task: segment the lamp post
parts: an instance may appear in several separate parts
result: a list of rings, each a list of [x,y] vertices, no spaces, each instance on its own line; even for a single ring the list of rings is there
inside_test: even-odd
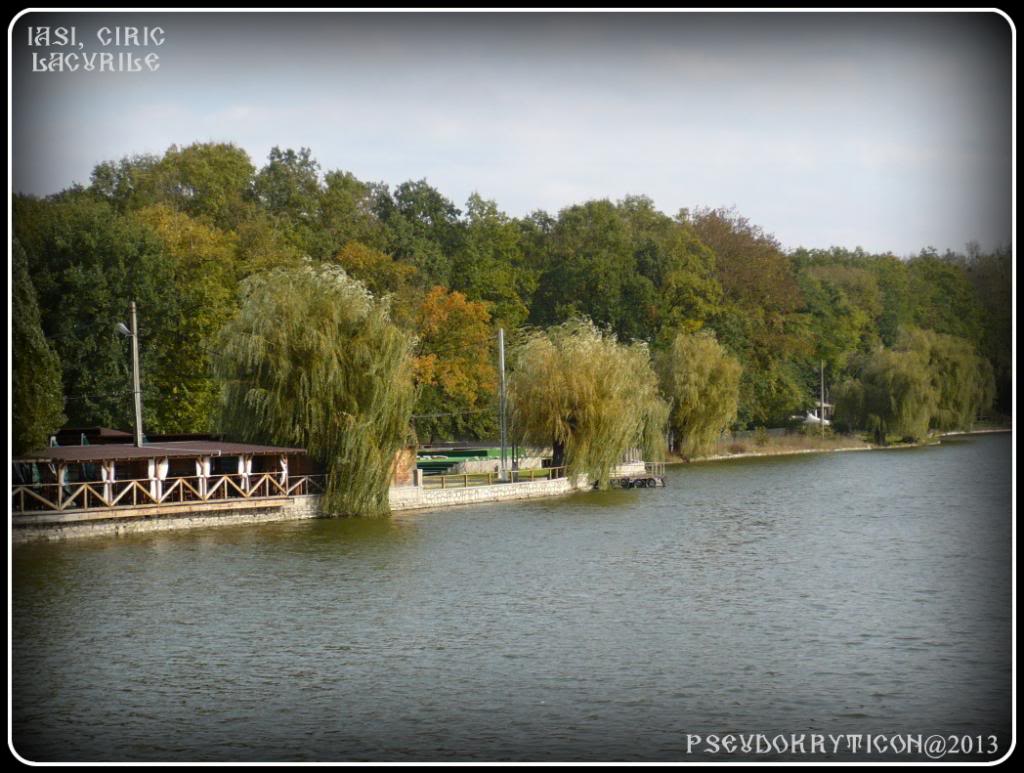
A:
[[[139,364],[139,356],[136,313],[136,305],[133,300],[130,305],[130,328],[119,322],[115,325],[117,332],[131,338],[132,346],[133,390],[135,418],[135,445],[140,448],[143,444],[142,423],[142,409]]]
[[[498,329],[499,374],[500,378],[499,409],[500,453],[500,462],[499,479],[503,482],[508,479],[507,466],[507,404],[505,362],[505,344],[503,327]]]

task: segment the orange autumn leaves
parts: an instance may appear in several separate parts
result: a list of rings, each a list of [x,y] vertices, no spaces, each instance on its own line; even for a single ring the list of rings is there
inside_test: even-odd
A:
[[[470,301],[460,292],[450,292],[440,286],[436,286],[427,293],[417,311],[416,326],[419,343],[414,364],[414,377],[421,386],[436,388],[463,406],[474,407],[488,403],[497,389],[496,345],[487,303]]]

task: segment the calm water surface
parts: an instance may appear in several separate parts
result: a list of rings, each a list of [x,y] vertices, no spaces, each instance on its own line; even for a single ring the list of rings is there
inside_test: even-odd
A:
[[[557,499],[478,506],[384,520],[326,520],[17,546],[13,563],[13,739],[18,753],[33,760],[245,760],[696,759],[699,746],[687,753],[687,733],[896,733],[997,736],[1000,757],[1010,745],[1011,518],[1010,435],[962,438],[931,448],[731,461],[670,468],[666,489],[579,494]]]

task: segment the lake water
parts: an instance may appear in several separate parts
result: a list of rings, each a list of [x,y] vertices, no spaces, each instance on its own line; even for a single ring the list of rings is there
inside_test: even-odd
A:
[[[811,748],[811,735],[941,736],[1001,758],[1011,741],[1011,436],[1007,434],[956,438],[936,447],[706,463],[669,468],[666,489],[583,493],[550,500],[473,506],[382,520],[323,520],[16,546],[12,565],[13,739],[17,752],[32,760],[501,760],[883,759],[885,749]],[[708,735],[806,736],[806,757],[778,745],[766,753],[716,753]],[[891,759],[927,759],[912,746]]]

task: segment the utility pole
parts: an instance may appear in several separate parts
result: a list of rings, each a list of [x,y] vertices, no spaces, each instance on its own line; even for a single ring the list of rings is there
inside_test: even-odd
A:
[[[130,304],[130,327],[125,327],[122,323],[118,323],[116,327],[118,332],[131,338],[132,354],[133,386],[133,397],[135,417],[135,445],[140,448],[143,444],[142,411],[138,338],[136,305],[133,300]]]
[[[130,305],[131,323],[134,404],[135,414],[135,434],[136,446],[141,447],[143,443],[142,414],[138,336],[136,305],[133,300]]]
[[[824,438],[824,418],[825,402],[824,379],[824,361],[820,360],[820,392],[819,415],[819,420],[821,437]]]
[[[498,335],[499,363],[500,384],[499,409],[500,445],[500,469],[499,478],[504,482],[507,478],[507,453],[506,449],[507,439],[507,405],[505,363],[505,351],[504,332],[503,328],[499,328]]]

